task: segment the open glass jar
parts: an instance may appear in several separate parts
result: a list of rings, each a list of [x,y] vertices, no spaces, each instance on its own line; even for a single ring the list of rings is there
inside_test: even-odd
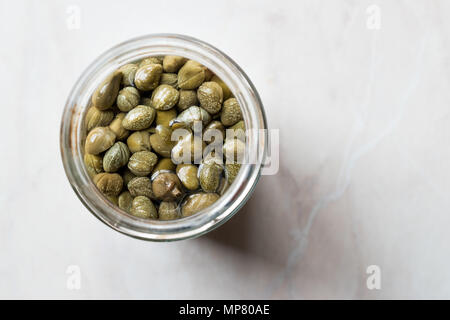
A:
[[[251,194],[258,180],[267,147],[266,121],[262,103],[254,86],[239,66],[223,53],[205,42],[187,36],[172,34],[153,34],[133,39],[115,46],[100,56],[85,70],[72,89],[65,106],[61,126],[60,138],[62,159],[68,179],[80,200],[94,215],[107,225],[120,232],[136,238],[155,241],[165,241],[178,240],[196,237],[213,229],[231,218],[245,203]],[[239,174],[223,195],[211,206],[192,216],[176,220],[162,221],[141,219],[128,214],[111,203],[96,187],[86,171],[83,160],[84,152],[83,143],[86,133],[83,121],[90,103],[91,96],[103,79],[121,66],[151,56],[160,56],[163,55],[178,55],[197,61],[207,67],[226,83],[240,104],[247,132],[246,137],[246,158],[254,160],[242,165]]]

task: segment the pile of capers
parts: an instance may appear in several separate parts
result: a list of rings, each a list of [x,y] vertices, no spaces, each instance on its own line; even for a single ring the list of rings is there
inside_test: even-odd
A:
[[[193,124],[200,121],[203,126],[203,134],[216,129],[222,134],[223,154],[243,154],[245,146],[245,138],[227,138],[225,133],[227,129],[244,131],[245,127],[240,106],[227,85],[209,69],[197,62],[180,56],[155,56],[122,66],[107,77],[92,95],[92,102],[85,116],[84,125],[86,130],[84,162],[87,170],[97,188],[113,203],[129,214],[146,219],[172,220],[192,215],[210,206],[222,195],[238,174],[241,164],[236,161],[220,161],[214,151],[203,157],[202,151],[218,137],[199,145],[194,144]],[[187,144],[192,163],[178,163],[173,161],[173,153],[180,153]],[[170,139],[175,128],[183,128],[188,132],[177,141]],[[202,160],[195,159],[199,146]]]

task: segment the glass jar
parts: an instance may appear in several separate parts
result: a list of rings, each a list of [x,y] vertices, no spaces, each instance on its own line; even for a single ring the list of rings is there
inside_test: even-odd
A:
[[[69,181],[81,201],[100,220],[115,230],[136,238],[155,241],[165,241],[178,240],[196,237],[213,229],[229,219],[241,208],[250,196],[259,178],[267,147],[267,134],[261,131],[267,127],[262,103],[256,89],[240,67],[221,51],[202,41],[184,35],[168,34],[152,34],[133,39],[117,45],[100,56],[84,71],[72,89],[66,103],[61,123],[60,140],[63,164]],[[101,81],[120,66],[151,56],[157,55],[180,55],[199,62],[211,70],[225,82],[234,94],[241,107],[246,128],[251,130],[247,130],[246,155],[257,160],[242,165],[237,177],[224,194],[211,206],[192,216],[176,220],[165,221],[140,219],[126,213],[107,200],[94,185],[85,168],[83,160],[84,153],[83,142],[86,134],[83,120],[90,102],[91,96]]]

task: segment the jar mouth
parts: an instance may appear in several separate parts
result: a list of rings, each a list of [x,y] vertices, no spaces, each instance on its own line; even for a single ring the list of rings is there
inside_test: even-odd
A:
[[[131,39],[115,46],[98,57],[84,71],[73,87],[66,102],[62,118],[60,137],[60,143],[63,165],[70,184],[81,201],[97,218],[117,231],[136,238],[155,241],[169,241],[197,237],[213,229],[228,220],[245,204],[252,192],[259,178],[267,147],[267,125],[262,102],[253,84],[241,68],[228,56],[216,48],[200,40],[188,36],[175,34],[151,34]],[[82,142],[85,135],[83,120],[92,94],[100,82],[109,74],[122,65],[148,57],[158,55],[178,55],[197,61],[207,67],[226,83],[241,106],[244,121],[247,130],[246,153],[257,160],[251,163],[243,164],[236,178],[223,195],[211,206],[189,217],[166,221],[141,219],[128,214],[109,202],[94,185],[84,166]]]

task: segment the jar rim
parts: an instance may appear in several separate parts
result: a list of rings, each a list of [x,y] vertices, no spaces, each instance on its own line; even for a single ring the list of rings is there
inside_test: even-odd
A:
[[[218,49],[205,42],[186,35],[161,33],[146,35],[130,39],[111,48],[96,58],[83,72],[73,87],[67,99],[64,109],[60,131],[60,143],[62,160],[66,174],[71,185],[80,200],[93,215],[113,229],[127,235],[140,239],[156,241],[169,241],[197,237],[219,226],[229,219],[244,205],[253,191],[260,176],[260,171],[266,155],[267,143],[267,132],[261,130],[268,129],[262,102],[253,84],[243,70],[229,57]],[[217,201],[209,207],[189,217],[167,221],[139,219],[126,213],[107,200],[93,184],[84,166],[82,142],[84,131],[83,119],[88,108],[91,95],[100,82],[113,70],[124,64],[151,56],[168,54],[182,56],[195,60],[209,68],[223,80],[234,94],[241,107],[245,124],[247,129],[254,129],[247,135],[246,152],[253,155],[258,154],[257,162],[243,165],[234,181]]]

